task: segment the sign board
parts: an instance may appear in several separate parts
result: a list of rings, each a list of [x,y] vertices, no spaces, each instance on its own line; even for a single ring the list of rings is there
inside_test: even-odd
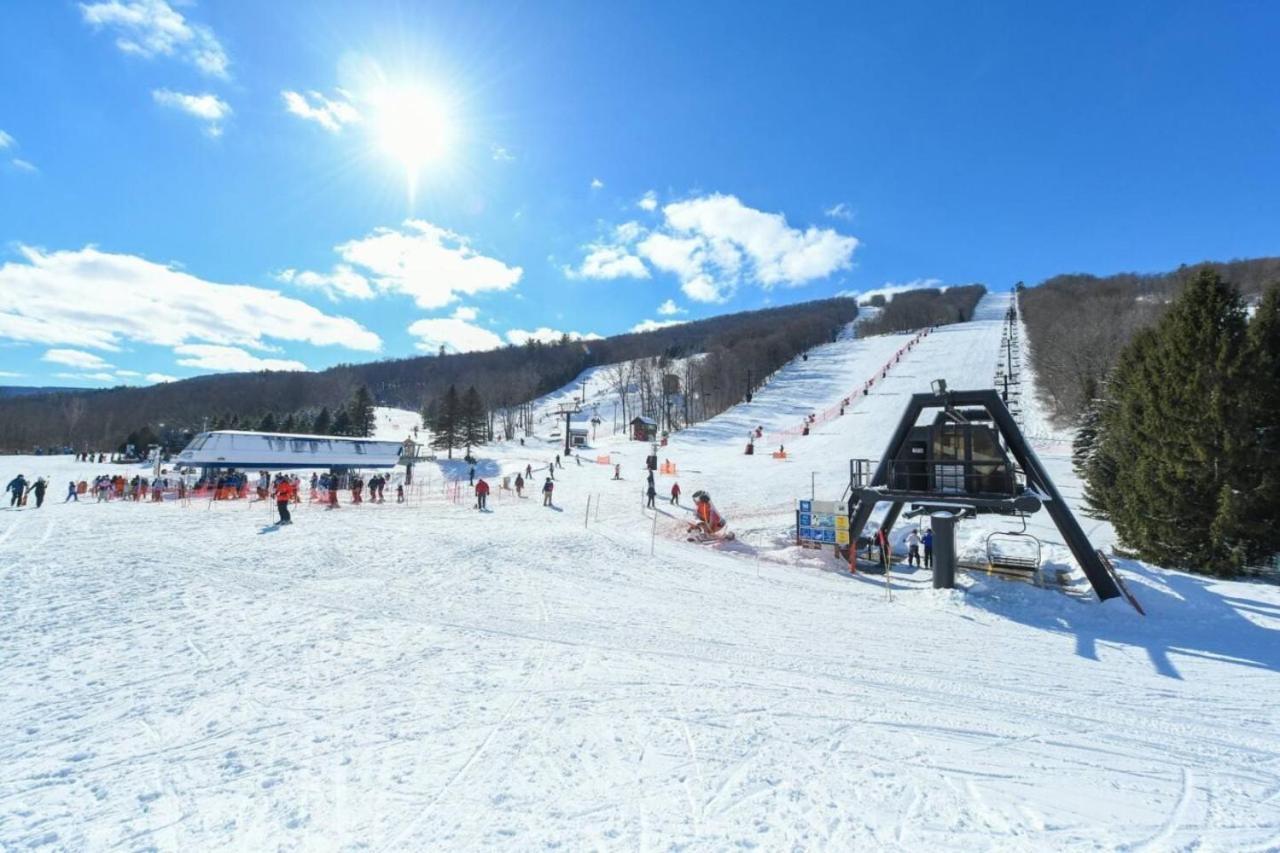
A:
[[[797,538],[802,542],[821,545],[848,545],[850,541],[849,530],[848,507],[846,503],[834,501],[800,500],[798,504],[797,517]]]

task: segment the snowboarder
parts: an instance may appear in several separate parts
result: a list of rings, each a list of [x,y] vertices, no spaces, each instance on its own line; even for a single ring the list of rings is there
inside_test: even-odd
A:
[[[708,494],[704,491],[700,490],[693,493],[698,521],[688,526],[690,533],[700,532],[704,538],[719,539],[726,523],[723,518],[715,509]],[[732,534],[727,534],[723,538],[733,539]]]
[[[647,486],[646,495],[647,500],[646,504],[646,508],[655,508],[656,489],[652,479],[651,478]]]
[[[63,503],[70,501],[78,502],[78,494],[76,482],[72,481],[69,482],[68,491]]]
[[[922,540],[924,556],[924,568],[932,568],[933,546],[933,534],[931,529],[925,531]]]
[[[22,497],[26,494],[28,483],[23,475],[19,474],[6,486],[6,490],[11,493],[10,507],[15,507],[20,505]]]
[[[291,525],[291,517],[289,506],[293,493],[294,487],[292,481],[286,477],[281,477],[275,485],[275,497],[280,525]]]
[[[552,507],[552,496],[554,487],[553,482],[553,477],[549,476],[546,480],[542,489],[543,495],[543,506]]]
[[[920,567],[920,547],[923,542],[918,530],[914,529],[909,532],[906,540],[908,547],[908,565]]]
[[[679,500],[681,492],[678,483],[673,483],[671,490],[670,504],[675,505],[679,505]]]
[[[482,477],[475,485],[474,488],[477,500],[477,509],[482,510],[487,510],[487,497],[491,488]]]
[[[517,473],[514,483],[518,498],[521,497],[525,482],[523,476],[519,473]]]

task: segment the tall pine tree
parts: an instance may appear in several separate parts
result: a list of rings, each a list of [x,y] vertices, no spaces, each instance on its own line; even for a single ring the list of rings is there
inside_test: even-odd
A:
[[[374,432],[376,424],[373,399],[367,387],[362,385],[355,393],[347,409],[352,435],[363,437],[371,436]]]
[[[432,447],[438,450],[446,450],[450,460],[454,448],[462,444],[461,402],[455,386],[450,385],[445,395],[438,405],[435,419],[431,426],[433,432]]]
[[[1244,359],[1246,378],[1244,385],[1242,420],[1250,428],[1242,462],[1237,492],[1233,497],[1239,509],[1235,525],[1227,531],[1248,564],[1257,564],[1280,553],[1280,284],[1271,284],[1249,324]]]
[[[488,435],[488,414],[482,399],[475,387],[470,386],[462,399],[460,417],[462,443],[466,445],[467,456],[470,457],[472,448],[485,443]]]
[[[327,435],[332,433],[332,422],[330,413],[327,406],[322,408],[316,416],[310,428],[312,433],[316,435]]]
[[[347,408],[339,408],[333,419],[330,434],[338,436],[349,436],[353,435],[353,425],[352,425],[349,412]]]
[[[1215,273],[1207,269],[1189,284],[1154,328],[1140,332],[1121,356],[1109,384],[1110,405],[1103,409],[1093,460],[1089,468],[1089,486],[1100,498],[1122,541],[1143,558],[1165,565],[1218,574],[1232,574],[1238,562],[1238,553],[1222,537],[1238,507],[1230,488],[1238,475],[1248,429],[1241,419],[1242,367],[1246,328],[1245,315],[1238,294]]]

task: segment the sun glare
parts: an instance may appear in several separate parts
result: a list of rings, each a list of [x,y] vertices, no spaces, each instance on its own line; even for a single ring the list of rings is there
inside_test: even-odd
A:
[[[419,174],[423,169],[444,159],[448,153],[454,136],[454,124],[447,101],[431,90],[418,86],[399,86],[380,89],[373,96],[375,111],[375,131],[377,142],[383,153],[392,158],[405,169],[411,196]]]

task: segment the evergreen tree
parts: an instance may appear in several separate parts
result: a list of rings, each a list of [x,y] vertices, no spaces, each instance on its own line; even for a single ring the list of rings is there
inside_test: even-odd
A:
[[[289,413],[285,418],[280,427],[280,431],[284,433],[295,433],[300,432],[298,421],[294,413]]]
[[[461,404],[455,385],[450,385],[438,406],[435,420],[432,424],[432,447],[438,450],[443,449],[447,451],[449,459],[452,459],[452,450],[462,444]]]
[[[1239,405],[1246,329],[1245,315],[1237,293],[1208,269],[1190,283],[1154,328],[1142,331],[1122,354],[1109,385],[1111,405],[1103,409],[1088,485],[1099,496],[1122,541],[1146,560],[1201,572],[1231,575],[1237,563],[1237,549],[1223,538],[1239,508],[1229,489],[1241,470],[1243,448],[1249,433]],[[1115,476],[1107,483],[1106,470]]]
[[[333,419],[330,431],[330,434],[338,436],[352,436],[354,428],[347,408],[339,408]]]
[[[1238,503],[1237,525],[1228,534],[1240,543],[1240,550],[1246,563],[1255,564],[1273,555],[1280,554],[1280,284],[1273,284],[1266,291],[1248,327],[1244,364],[1247,378],[1242,389],[1244,405],[1241,419],[1249,428],[1240,471],[1237,494],[1232,496]]]
[[[368,437],[374,433],[376,422],[373,399],[367,387],[363,385],[356,392],[348,407],[348,416],[351,427],[351,434],[360,437]]]
[[[256,427],[257,431],[264,432],[276,432],[278,428],[274,414],[268,411],[261,419]]]
[[[488,434],[488,414],[482,399],[475,387],[471,385],[461,400],[460,419],[461,443],[466,444],[467,456],[470,458],[472,447],[486,443]]]
[[[322,407],[311,426],[311,433],[317,435],[327,435],[332,433],[332,423],[330,413],[328,407]]]

